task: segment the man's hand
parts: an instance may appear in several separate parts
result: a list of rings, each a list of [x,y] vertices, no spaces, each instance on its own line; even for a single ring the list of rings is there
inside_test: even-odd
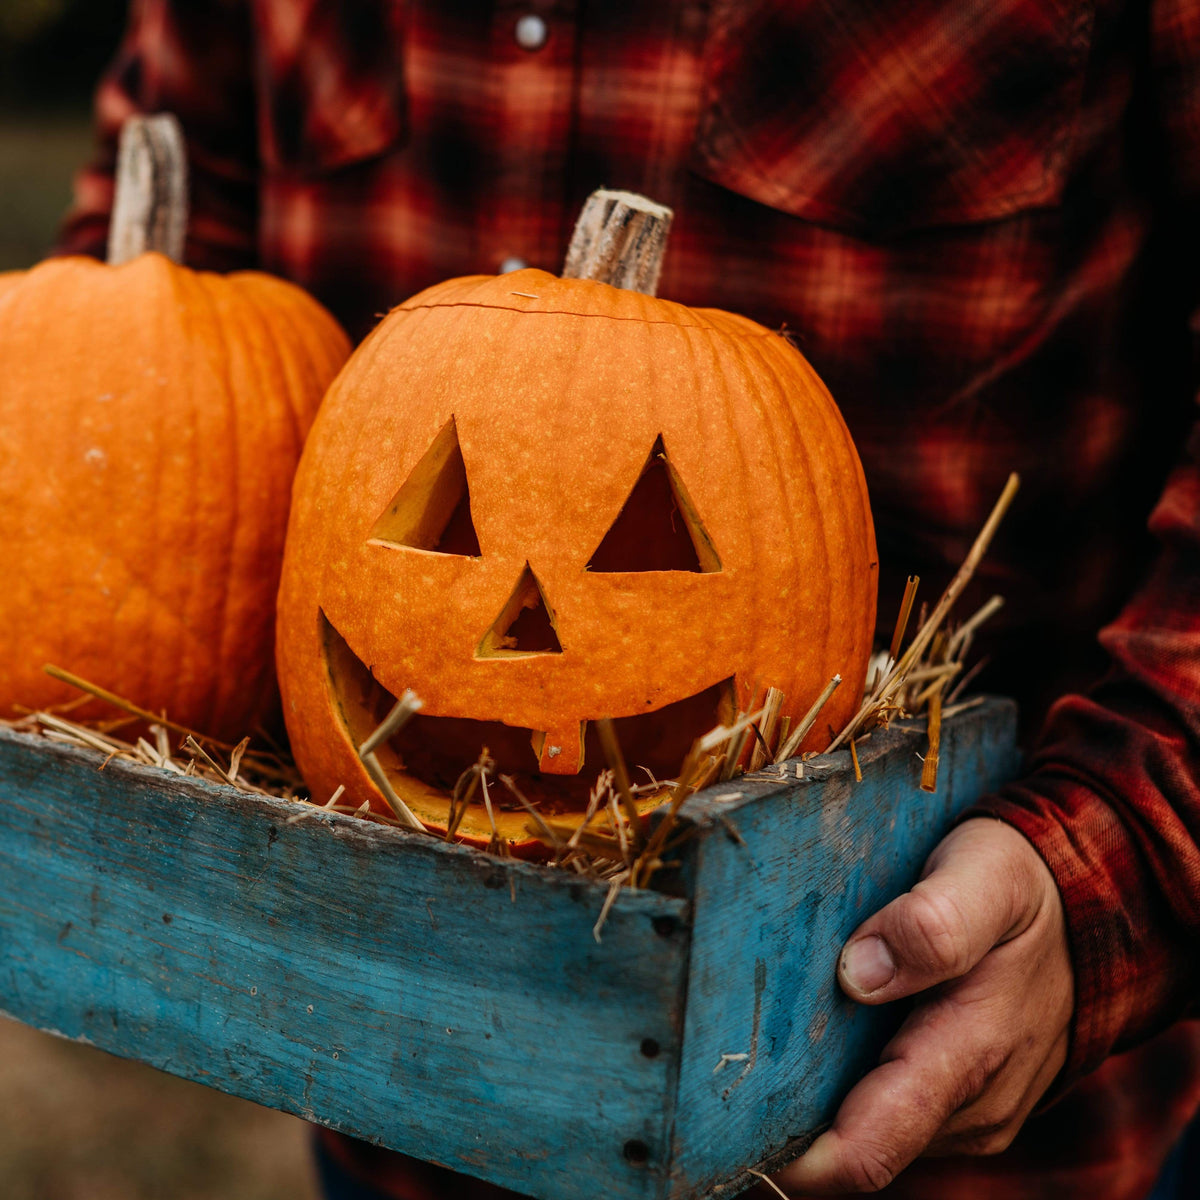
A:
[[[976,818],[957,827],[931,855],[920,883],[862,924],[845,944],[837,975],[844,992],[861,1003],[878,1004],[926,992],[881,1056],[880,1064],[847,1095],[831,1128],[775,1180],[791,1194],[818,1195],[878,1190],[920,1154],[993,1154],[1005,1149],[1065,1061],[1073,1002],[1073,980],[1061,904],[1053,878],[1036,851],[1015,829],[998,821]]]

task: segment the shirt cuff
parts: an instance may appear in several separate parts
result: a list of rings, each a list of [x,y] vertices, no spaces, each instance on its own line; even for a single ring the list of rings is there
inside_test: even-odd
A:
[[[1175,1019],[1171,959],[1180,952],[1164,929],[1171,923],[1155,900],[1153,882],[1115,808],[1067,770],[1044,769],[982,800],[966,816],[994,816],[1012,825],[1033,844],[1051,871],[1062,899],[1074,973],[1075,1001],[1068,1059],[1053,1088],[1055,1095],[1098,1066],[1108,1056],[1152,1035]]]

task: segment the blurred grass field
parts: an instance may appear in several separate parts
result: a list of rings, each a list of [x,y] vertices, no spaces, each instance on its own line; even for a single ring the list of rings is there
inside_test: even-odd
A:
[[[13,1200],[317,1200],[315,1177],[307,1145],[308,1127],[299,1120],[45,1034],[0,1017],[0,1151],[0,1196]]]
[[[27,268],[43,257],[54,243],[56,232],[70,201],[72,175],[91,155],[94,141],[87,111],[73,111],[0,116],[0,270]]]

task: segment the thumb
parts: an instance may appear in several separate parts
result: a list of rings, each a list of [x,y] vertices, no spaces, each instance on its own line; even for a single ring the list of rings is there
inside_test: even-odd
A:
[[[1012,827],[995,820],[975,819],[960,825],[940,844],[926,865],[926,874],[912,890],[897,898],[861,925],[847,941],[839,961],[838,978],[843,989],[853,1000],[870,1004],[885,1003],[967,974],[993,947],[1018,935],[1032,920],[1040,904],[1038,868],[1045,869],[1032,846]]]

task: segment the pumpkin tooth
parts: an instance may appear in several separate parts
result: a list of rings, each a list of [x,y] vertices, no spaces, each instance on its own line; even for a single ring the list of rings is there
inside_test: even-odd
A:
[[[540,772],[551,774],[572,775],[579,773],[584,763],[584,741],[587,722],[565,724],[549,732],[534,731],[531,739],[534,751],[538,758]]]

